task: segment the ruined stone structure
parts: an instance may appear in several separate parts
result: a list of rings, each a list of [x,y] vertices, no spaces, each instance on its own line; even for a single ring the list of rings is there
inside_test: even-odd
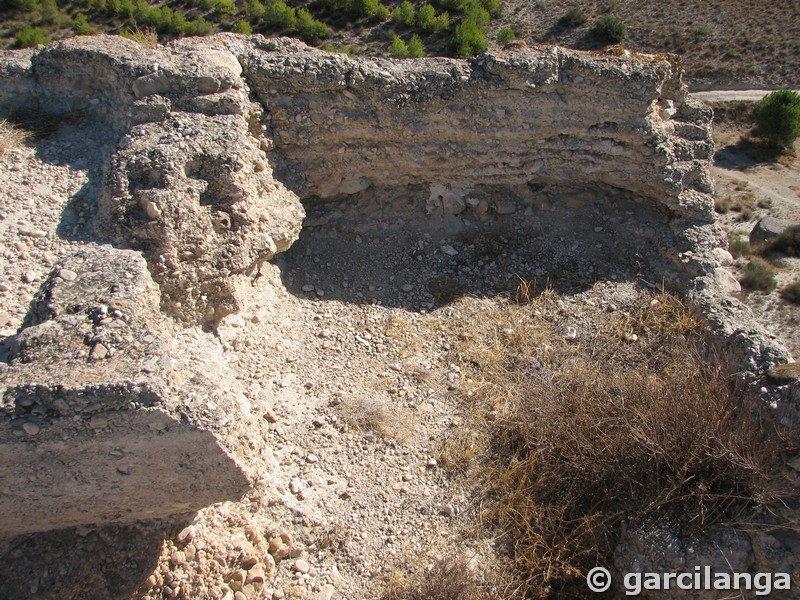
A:
[[[567,51],[559,48],[519,48],[466,61],[439,58],[402,61],[346,57],[312,49],[294,40],[227,35],[185,40],[150,50],[117,36],[77,37],[44,48],[0,54],[0,117],[33,112],[107,129],[109,143],[102,190],[96,205],[95,235],[111,245],[90,247],[58,264],[45,282],[0,371],[5,410],[0,419],[0,533],[14,535],[75,525],[125,523],[189,512],[210,503],[239,497],[259,473],[259,458],[242,452],[249,436],[246,416],[224,423],[216,414],[246,414],[211,352],[203,372],[177,373],[171,327],[213,326],[239,309],[235,281],[257,276],[261,264],[290,247],[302,228],[304,205],[352,197],[362,192],[420,186],[430,191],[426,211],[479,217],[506,211],[492,199],[496,191],[524,204],[545,185],[622,190],[661,214],[678,244],[662,249],[694,302],[708,314],[710,324],[744,350],[743,363],[755,370],[786,358],[785,352],[756,325],[740,303],[725,297],[725,258],[712,210],[710,110],[690,100],[676,68],[663,58]],[[168,488],[156,484],[164,473],[154,456],[180,456]]]

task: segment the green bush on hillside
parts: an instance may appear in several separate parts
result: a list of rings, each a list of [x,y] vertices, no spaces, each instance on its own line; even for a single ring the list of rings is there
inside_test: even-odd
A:
[[[413,4],[407,0],[404,0],[401,4],[392,11],[392,18],[395,23],[407,27],[411,27],[414,25],[416,18],[415,10]]]
[[[353,16],[357,18],[377,18],[384,21],[389,16],[389,12],[387,8],[381,4],[379,0],[350,0],[350,11]]]
[[[491,15],[478,0],[466,0],[458,6],[464,15],[464,20],[470,20],[474,21],[475,25],[482,30],[488,26],[491,20]]]
[[[500,30],[496,35],[496,39],[499,44],[504,46],[517,38],[516,34],[513,29],[507,27]]]
[[[395,58],[406,58],[408,55],[408,48],[404,41],[400,37],[395,35],[392,39],[392,41],[389,46],[388,51],[391,56]]]
[[[758,134],[762,137],[776,144],[789,148],[800,135],[800,94],[794,91],[786,89],[773,92],[764,97],[757,106],[755,114]]]
[[[408,49],[408,56],[411,58],[418,58],[426,56],[427,53],[424,45],[418,34],[414,34],[409,41],[407,45]]]
[[[20,48],[30,48],[39,45],[45,45],[50,41],[47,35],[41,29],[32,27],[31,25],[25,25],[15,34],[15,45]]]
[[[462,21],[456,28],[449,41],[449,50],[452,56],[459,58],[468,58],[485,52],[488,47],[488,42],[483,28],[472,18],[466,17]]]
[[[284,0],[268,0],[267,4],[264,8],[262,15],[263,22],[268,27],[275,30],[284,31],[291,30],[298,27],[298,15],[294,9],[287,5]],[[311,32],[314,26],[312,22],[320,23],[311,17],[311,21],[303,24],[307,31]]]
[[[37,11],[41,9],[41,4],[39,0],[6,0],[5,4],[11,7],[11,8],[27,12]]]
[[[73,29],[76,35],[90,35],[95,33],[95,29],[89,22],[85,14],[79,12],[75,17],[73,23]]]
[[[297,32],[303,40],[309,43],[316,43],[325,38],[330,36],[330,30],[327,25],[314,18],[312,14],[305,8],[301,8],[296,12],[297,24]]]
[[[232,28],[232,32],[247,35],[251,35],[253,32],[252,28],[250,24],[247,20],[241,19],[233,24]]]
[[[564,27],[571,28],[575,28],[584,24],[588,20],[585,14],[579,7],[572,7],[559,19],[558,23]]]
[[[611,16],[604,16],[597,19],[592,30],[592,35],[599,41],[603,43],[612,44],[621,42],[626,37],[627,29],[624,23],[615,17]]]

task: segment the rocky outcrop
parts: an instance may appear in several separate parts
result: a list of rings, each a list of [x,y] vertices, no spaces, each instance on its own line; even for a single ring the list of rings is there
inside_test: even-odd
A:
[[[241,58],[249,83],[268,116],[283,179],[303,196],[333,197],[353,194],[372,186],[387,188],[424,184],[463,190],[489,186],[522,187],[539,184],[579,186],[605,184],[665,204],[678,215],[709,219],[713,213],[709,194],[713,191],[708,168],[713,149],[710,137],[710,110],[690,101],[680,83],[680,72],[665,60],[573,52],[554,47],[533,50],[517,49],[468,61],[433,59],[397,62],[383,59],[356,59],[322,53],[287,40],[256,40]]]
[[[229,281],[233,276],[257,273],[259,264],[289,247],[299,234],[303,213],[298,197],[274,179],[265,151],[270,143],[263,133],[261,106],[252,102],[236,55],[210,46],[149,50],[121,37],[99,36],[64,40],[34,54],[10,55],[1,87],[13,91],[2,97],[4,114],[37,112],[59,117],[83,118],[88,126],[107,126],[117,148],[107,166],[107,183],[98,204],[96,233],[119,247],[140,250],[147,259],[153,277],[161,288],[162,306],[172,315],[188,322],[214,324],[240,308]]]
[[[249,488],[257,461],[241,464],[243,440],[232,430],[221,434],[223,418],[242,420],[234,393],[214,395],[213,411],[211,397],[220,384],[212,375],[188,374],[172,344],[159,309],[159,294],[139,253],[96,245],[62,261],[50,275],[35,300],[25,325],[11,341],[7,364],[0,371],[4,387],[0,434],[0,477],[4,483],[0,501],[3,537],[80,525],[113,523],[122,524],[191,512],[215,502],[237,499]],[[203,401],[197,394],[201,390],[210,396]]]

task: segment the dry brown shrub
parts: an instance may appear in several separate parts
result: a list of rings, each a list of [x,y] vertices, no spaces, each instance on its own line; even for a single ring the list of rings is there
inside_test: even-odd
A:
[[[155,49],[158,45],[158,36],[156,30],[151,25],[143,28],[136,26],[133,29],[124,31],[121,35],[126,38],[131,40],[137,43],[141,46],[148,49]]]
[[[348,425],[357,431],[366,432],[374,432],[384,437],[402,441],[407,439],[413,428],[414,421],[411,415],[405,410],[397,406],[392,405],[377,392],[371,393],[366,391],[360,394],[346,398],[339,407],[339,411],[342,417]]]
[[[427,566],[423,566],[425,556],[414,565],[405,565],[401,568],[396,569],[386,582],[386,589],[383,596],[384,600],[491,600],[498,597],[480,588],[466,558],[460,555],[434,559]]]
[[[608,559],[620,523],[665,509],[678,510],[697,528],[725,519],[735,519],[743,508],[772,504],[792,491],[780,474],[784,457],[797,447],[794,434],[782,429],[724,367],[724,359],[709,339],[702,321],[684,304],[669,294],[643,298],[638,304],[597,323],[597,330],[578,344],[561,341],[541,304],[508,305],[476,320],[460,351],[471,368],[464,392],[469,412],[470,436],[450,443],[449,461],[467,469],[469,460],[484,483],[485,504],[482,519],[513,539],[513,560],[525,595],[539,598],[585,593],[585,572]]]
[[[0,120],[0,160],[10,151],[22,148],[31,137],[29,132],[20,128],[6,120]]]

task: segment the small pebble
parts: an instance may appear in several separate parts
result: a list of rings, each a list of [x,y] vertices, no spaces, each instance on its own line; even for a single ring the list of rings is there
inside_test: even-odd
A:
[[[22,425],[22,428],[28,435],[33,436],[37,435],[40,431],[40,427],[35,423],[31,422],[27,422]]]
[[[306,560],[302,559],[297,559],[294,564],[292,568],[297,572],[303,574],[307,574],[310,570],[310,565]]]
[[[74,281],[77,277],[77,272],[67,269],[60,269],[59,273],[59,277],[65,281],[69,282]]]

